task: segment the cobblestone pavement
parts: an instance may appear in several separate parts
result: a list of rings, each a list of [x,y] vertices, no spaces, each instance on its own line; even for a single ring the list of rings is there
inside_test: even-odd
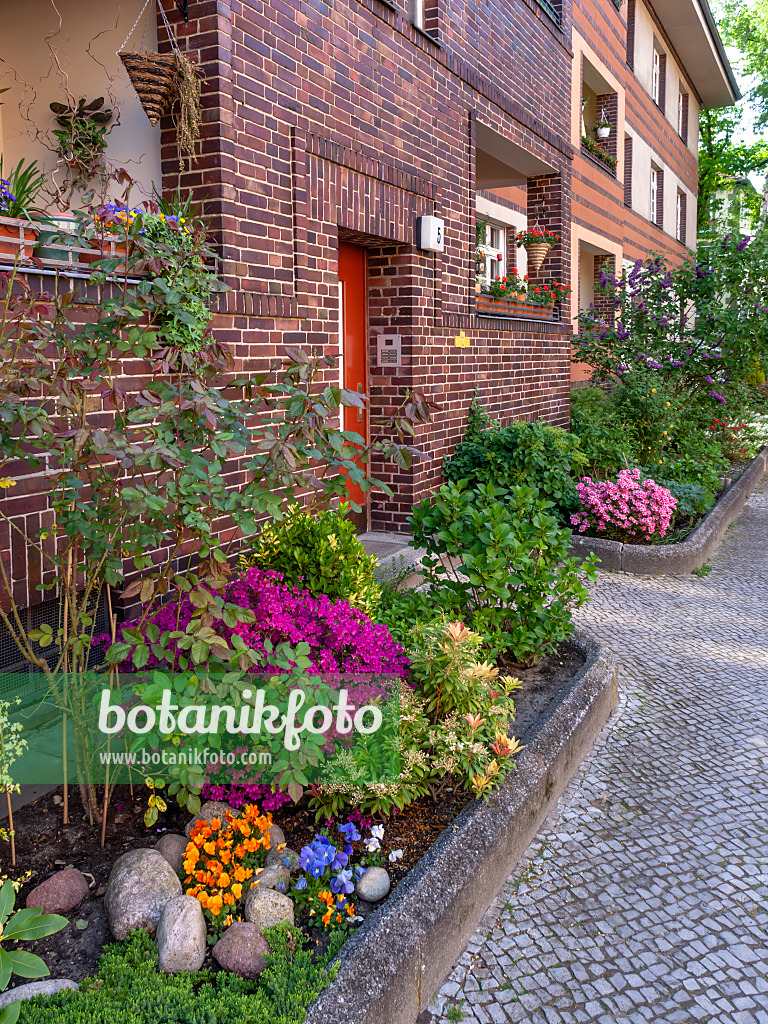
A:
[[[768,491],[765,482],[731,528],[706,577],[634,577],[624,574],[602,574],[592,602],[580,615],[579,623],[613,648],[622,664],[620,705],[590,755],[492,907],[432,1004],[433,1021],[632,1024],[636,1022],[768,1024]]]

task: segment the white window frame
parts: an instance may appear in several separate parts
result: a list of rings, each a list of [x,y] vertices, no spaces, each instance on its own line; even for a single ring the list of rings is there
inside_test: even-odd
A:
[[[659,188],[659,170],[653,166],[651,167],[650,190],[650,218],[651,222],[658,225],[658,210]]]
[[[683,133],[684,102],[684,100],[686,93],[681,89],[679,89],[678,104],[678,109],[677,126],[678,134],[682,139]]]
[[[409,0],[409,17],[412,24],[417,28],[424,32],[424,0]]]
[[[480,247],[485,257],[485,267],[480,276],[481,285],[488,287],[493,280],[507,276],[507,238],[508,226],[488,220],[485,229],[485,243]],[[494,236],[494,232],[499,233]]]
[[[658,105],[660,100],[661,72],[661,53],[654,47],[653,52],[652,85],[651,93],[653,101]]]
[[[678,241],[683,242],[683,193],[679,190],[677,191],[676,208],[676,237]]]

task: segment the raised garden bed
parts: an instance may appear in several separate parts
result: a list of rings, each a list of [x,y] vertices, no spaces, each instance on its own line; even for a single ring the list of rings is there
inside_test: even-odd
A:
[[[739,477],[735,480],[695,530],[682,542],[664,545],[639,545],[575,534],[571,546],[572,555],[583,558],[594,552],[598,556],[600,568],[611,571],[622,571],[640,575],[667,574],[686,574],[702,566],[711,556],[730,525],[743,507],[748,497],[761,481],[768,467],[768,448],[764,448],[749,464]]]
[[[335,1024],[342,1020],[363,1024],[412,1024],[432,998],[485,913],[593,743],[615,703],[616,667],[612,656],[589,637],[580,633],[570,642],[587,659],[555,704],[546,709],[534,736],[518,759],[518,771],[510,775],[487,803],[471,801],[441,835],[382,906],[366,920],[340,951],[338,976],[310,1009],[307,1024]]]
[[[389,924],[393,913],[415,920],[411,912],[427,887],[433,893],[445,890],[447,913],[457,898],[432,871],[444,871],[448,863],[456,877],[472,876],[462,883],[460,897],[470,900],[460,927],[449,926],[452,933],[465,937],[474,917],[481,914],[514,863],[508,856],[519,857],[543,814],[562,789],[609,712],[613,699],[612,663],[587,638],[578,637],[533,668],[519,672],[524,684],[516,702],[515,734],[530,747],[519,757],[519,769],[487,804],[469,801],[464,792],[450,792],[435,804],[429,797],[418,801],[386,825],[386,846],[403,849],[403,859],[389,868],[394,890],[379,905],[355,901],[365,921],[342,950],[341,979],[361,955],[368,964],[371,941],[383,958],[372,974],[387,983],[386,1007],[409,976],[394,966],[411,955],[408,942],[400,949],[400,940],[412,934],[405,925],[394,946]],[[98,828],[87,823],[75,788],[70,788],[70,825],[62,825],[60,791],[52,791],[18,811],[15,817],[18,873],[34,872],[18,894],[17,906],[23,906],[31,889],[59,870],[73,866],[84,873],[91,886],[83,901],[67,915],[70,923],[63,931],[36,942],[35,950],[49,964],[52,978],[68,978],[78,983],[95,972],[104,946],[112,940],[103,899],[107,877],[116,858],[130,849],[153,846],[165,831],[181,833],[190,816],[173,805],[158,828],[146,829],[143,819],[145,793],[138,789],[132,798],[127,785],[115,794],[105,850],[100,850]],[[314,837],[315,817],[301,804],[282,808],[273,815],[295,850]],[[327,948],[327,937],[297,916],[319,954]],[[325,1013],[342,990],[334,985],[312,1014]],[[414,1016],[369,1016],[367,1008],[364,1016],[347,1016],[351,1020],[413,1021]],[[448,927],[442,913],[434,919],[439,930]],[[204,967],[217,970],[209,950]],[[445,957],[453,957],[460,950],[454,941]],[[467,845],[456,846],[456,836],[467,836]],[[432,895],[430,913],[437,913],[439,904]],[[429,983],[439,984],[441,978],[432,972]],[[477,857],[485,858],[481,871],[476,868]],[[323,1015],[316,1020],[341,1019]]]

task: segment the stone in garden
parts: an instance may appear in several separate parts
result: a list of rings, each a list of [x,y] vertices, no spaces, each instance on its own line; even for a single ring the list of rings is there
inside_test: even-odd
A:
[[[270,850],[274,850],[278,845],[286,843],[286,838],[282,829],[277,825],[273,824],[270,828],[270,833],[271,841]]]
[[[290,872],[288,868],[281,863],[279,864],[273,864],[264,868],[261,873],[254,877],[252,887],[257,885],[264,889],[274,889],[287,894],[290,884]]]
[[[300,869],[300,859],[299,854],[287,847],[280,851],[276,846],[269,849],[265,861],[265,866],[283,865],[286,859],[290,860],[290,865],[286,865],[291,873],[297,873]]]
[[[169,863],[162,854],[153,849],[135,849],[125,853],[116,861],[108,880],[104,903],[111,930],[117,940],[124,940],[132,929],[144,929],[154,934],[164,906],[172,899],[182,894],[181,882]]]
[[[192,896],[182,895],[169,900],[163,908],[157,928],[156,940],[159,957],[159,969],[166,973],[190,973],[198,971],[203,966],[206,950],[206,926],[202,908],[198,900]]]
[[[189,838],[192,829],[197,822],[202,820],[208,822],[215,818],[217,818],[224,822],[226,812],[230,812],[235,817],[239,817],[240,813],[223,801],[207,801],[202,805],[200,810],[196,816],[188,823],[185,829],[185,835]]]
[[[287,921],[293,926],[294,922],[294,903],[288,896],[269,888],[263,888],[259,885],[251,888],[246,899],[245,908],[245,919],[260,929],[277,925]]]
[[[44,914],[65,914],[72,910],[79,905],[88,893],[89,889],[85,876],[79,870],[71,868],[57,872],[30,892],[26,901],[26,908],[41,907]]]
[[[358,897],[368,902],[375,902],[385,897],[390,892],[390,878],[387,871],[381,867],[369,867],[356,884],[355,892]]]
[[[223,969],[250,979],[258,977],[266,967],[265,955],[269,952],[270,947],[255,925],[247,922],[236,922],[225,930],[221,938],[213,948],[212,955]]]
[[[42,981],[37,981],[20,986],[0,994],[0,1010],[13,1002],[26,1000],[36,996],[49,996],[65,990],[77,990],[78,986],[75,982],[68,979],[50,979]]]
[[[170,833],[163,835],[156,845],[155,849],[164,857],[177,874],[182,874],[184,854],[189,841],[186,837]]]
[[[290,860],[289,870],[291,874],[297,873],[301,870],[300,861],[300,855],[294,850],[288,847],[286,847],[282,852],[282,856],[285,861],[286,858]]]

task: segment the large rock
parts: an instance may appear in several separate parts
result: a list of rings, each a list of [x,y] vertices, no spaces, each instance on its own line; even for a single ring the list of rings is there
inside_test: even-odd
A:
[[[243,977],[252,979],[258,977],[266,967],[265,955],[269,952],[270,947],[255,925],[247,922],[236,922],[226,929],[221,938],[214,947],[212,953],[214,958],[224,970],[230,971]]]
[[[159,957],[159,969],[166,973],[190,973],[198,971],[203,966],[206,950],[206,926],[202,908],[198,900],[191,896],[181,895],[170,900],[163,908],[158,925],[156,939]]]
[[[223,823],[226,812],[230,812],[234,817],[239,817],[240,813],[226,803],[221,801],[207,801],[201,807],[199,812],[187,825],[185,829],[185,835],[189,838],[192,829],[198,821],[203,821],[208,822],[215,818],[220,819]]]
[[[293,901],[287,896],[270,888],[263,888],[259,885],[251,888],[246,899],[245,908],[245,919],[260,929],[277,925],[287,921],[292,925],[295,923]]]
[[[375,866],[368,868],[356,884],[355,892],[358,897],[368,902],[375,902],[384,898],[390,891],[390,878],[387,871],[381,867]]]
[[[49,996],[65,990],[77,990],[78,984],[68,979],[49,979],[42,981],[37,981],[17,987],[0,995],[0,1009],[16,1001],[23,1001],[39,995]]]
[[[89,887],[86,879],[80,870],[69,868],[57,872],[30,892],[26,901],[26,908],[41,907],[44,914],[65,914],[77,907],[88,893]]]
[[[116,861],[108,880],[104,903],[111,930],[117,940],[124,940],[132,929],[144,929],[154,934],[163,909],[170,900],[182,894],[181,882],[164,856],[153,849],[135,849],[125,853]]]
[[[264,889],[274,889],[283,893],[287,893],[290,887],[290,872],[288,868],[282,864],[275,864],[265,867],[253,880],[252,887],[259,886]]]
[[[183,868],[183,863],[184,855],[189,841],[186,837],[170,833],[163,835],[156,845],[155,849],[165,858],[176,873],[181,875]]]

